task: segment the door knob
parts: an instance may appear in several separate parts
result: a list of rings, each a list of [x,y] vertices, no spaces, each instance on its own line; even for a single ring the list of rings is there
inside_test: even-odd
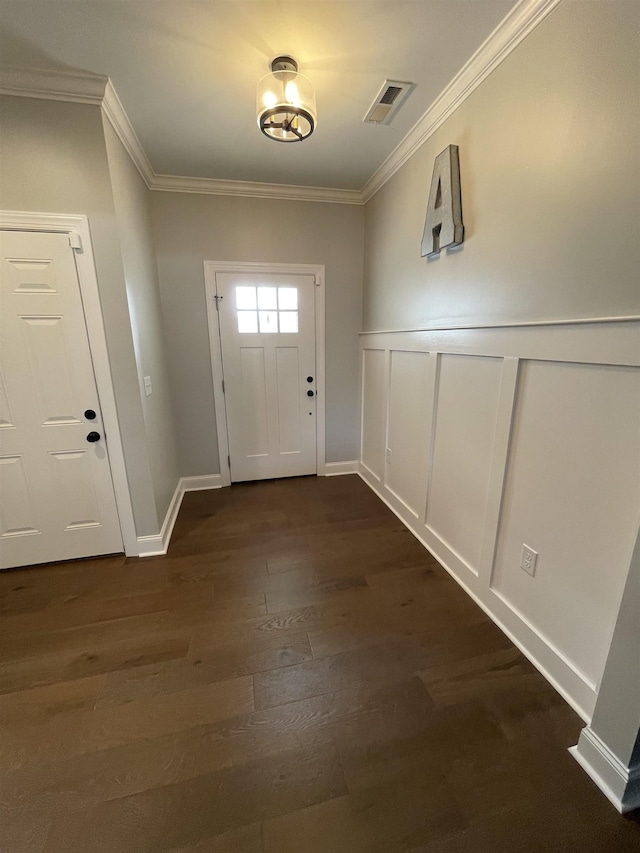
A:
[[[309,397],[313,397],[314,396],[314,392],[312,390],[308,390],[307,392],[307,396]]]
[[[84,417],[89,420],[94,420],[96,417],[96,413],[95,411],[91,409],[87,409],[84,413]]]
[[[88,442],[93,443],[99,441],[101,437],[99,433],[95,431],[91,431],[86,437]]]

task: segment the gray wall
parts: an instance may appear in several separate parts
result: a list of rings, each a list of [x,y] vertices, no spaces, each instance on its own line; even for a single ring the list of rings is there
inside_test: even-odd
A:
[[[332,204],[253,199],[179,193],[152,192],[151,203],[179,443],[181,473],[186,476],[219,473],[219,468],[203,270],[203,260],[326,264],[326,458],[328,462],[356,459],[358,451],[358,334],[361,322],[363,237],[363,208],[355,206]]]
[[[637,2],[566,2],[557,7],[457,110],[366,206],[364,330],[411,328],[432,325],[597,317],[640,314],[638,271],[640,267],[640,186],[638,156],[639,16]],[[429,261],[420,257],[420,246],[434,157],[449,144],[460,145],[462,200],[467,239],[461,248]]]
[[[153,242],[149,206],[149,191],[110,123],[103,117],[104,131],[120,241],[140,392],[158,520],[163,521],[172,498],[179,478],[179,472],[167,364],[155,249]],[[144,376],[151,376],[153,393],[147,397],[144,390]]]
[[[137,532],[139,536],[157,533],[158,525],[138,382],[117,225],[102,124],[100,107],[8,96],[0,98],[0,209],[20,211],[83,214],[89,219],[112,376]]]

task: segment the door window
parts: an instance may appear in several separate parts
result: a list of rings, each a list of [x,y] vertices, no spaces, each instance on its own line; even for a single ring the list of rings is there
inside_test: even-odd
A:
[[[297,287],[253,286],[239,286],[235,288],[238,332],[242,334],[269,333],[298,334],[298,291]]]

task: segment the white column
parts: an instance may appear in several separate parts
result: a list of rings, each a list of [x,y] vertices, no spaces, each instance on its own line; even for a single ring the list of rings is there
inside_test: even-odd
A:
[[[640,530],[636,542],[617,620],[591,723],[581,732],[578,744],[570,750],[576,759],[621,813],[640,807]]]

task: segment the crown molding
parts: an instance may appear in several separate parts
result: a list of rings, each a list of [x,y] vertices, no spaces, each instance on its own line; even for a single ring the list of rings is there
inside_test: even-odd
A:
[[[363,204],[361,192],[357,190],[279,184],[165,175],[154,175],[150,188],[157,191],[196,193],[231,196],[288,200],[352,204]]]
[[[110,80],[107,80],[102,105],[103,113],[112,126],[149,189],[151,189],[156,176],[136,133]]]
[[[153,169],[109,78],[79,72],[0,68],[0,94],[99,105],[114,129],[150,190],[272,199],[364,205],[378,191],[486,78],[562,0],[520,0],[449,84],[360,190],[329,188],[156,174]]]
[[[19,69],[7,67],[0,67],[0,94],[49,100],[53,100],[96,105],[101,105],[103,100],[108,81],[107,77],[92,75],[83,72],[34,69]]]
[[[562,0],[521,0],[501,22],[381,165],[361,189],[362,203],[366,203],[400,168],[486,78]]]

